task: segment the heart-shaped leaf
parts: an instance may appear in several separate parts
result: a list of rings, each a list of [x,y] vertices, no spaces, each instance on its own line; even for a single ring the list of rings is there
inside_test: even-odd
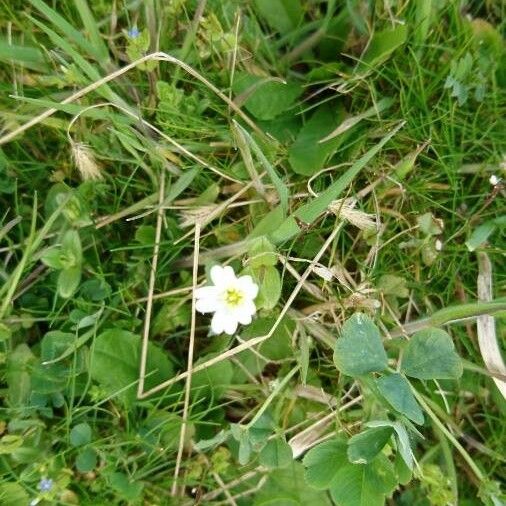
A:
[[[425,380],[430,379],[457,379],[462,375],[463,369],[462,363],[460,358],[456,353],[453,342],[448,333],[440,329],[430,328],[418,332],[413,335],[405,351],[402,362],[402,372],[409,376],[416,378]]]
[[[393,430],[391,427],[375,427],[367,429],[360,433],[353,436],[348,442],[348,447],[347,454],[350,462],[358,464],[365,464],[370,462],[378,455],[388,442],[392,436]]]
[[[329,488],[342,466],[348,463],[347,454],[347,446],[344,440],[338,439],[321,443],[310,450],[303,459],[303,463],[306,468],[305,474],[305,478],[308,484],[314,488],[323,490]]]
[[[384,506],[386,496],[390,495],[397,485],[397,482],[393,466],[385,456],[381,454],[369,464],[348,464],[342,467],[336,476],[333,484],[330,490],[332,498],[337,506]]]
[[[339,371],[345,375],[354,376],[361,376],[373,372],[380,372],[386,369],[388,364],[385,350],[382,343],[380,333],[377,327],[369,317],[361,313],[355,313],[343,326],[341,332],[341,337],[337,340],[334,352],[334,362]]]
[[[261,451],[259,457],[260,464],[269,468],[279,468],[288,466],[293,458],[293,454],[292,449],[288,443],[282,438],[277,438],[269,441]]]

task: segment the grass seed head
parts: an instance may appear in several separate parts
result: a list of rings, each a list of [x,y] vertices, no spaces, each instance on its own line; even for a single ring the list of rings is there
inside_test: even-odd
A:
[[[100,180],[104,178],[95,159],[95,156],[91,148],[85,144],[76,142],[71,143],[73,157],[80,174],[83,181],[94,180]]]

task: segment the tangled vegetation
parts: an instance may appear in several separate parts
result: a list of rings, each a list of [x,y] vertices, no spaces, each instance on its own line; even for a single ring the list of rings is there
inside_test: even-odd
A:
[[[501,354],[505,333],[506,97],[505,3],[492,0],[0,0],[0,340],[1,346],[0,505],[248,505],[429,506],[503,505],[506,369]]]

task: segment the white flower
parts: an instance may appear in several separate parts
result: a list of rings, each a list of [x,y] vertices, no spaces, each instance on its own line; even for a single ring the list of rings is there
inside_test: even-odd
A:
[[[491,175],[489,179],[490,184],[494,186],[496,186],[500,181],[500,179],[495,175]]]
[[[228,266],[223,267],[216,265],[211,268],[210,275],[213,285],[195,289],[196,305],[196,310],[202,313],[214,313],[211,323],[211,329],[215,334],[226,333],[232,336],[236,331],[239,323],[245,325],[250,324],[253,316],[256,312],[256,307],[254,301],[258,293],[258,287],[254,282],[251,276],[247,275],[239,277],[236,276],[232,267]]]
[[[435,243],[435,247],[436,251],[442,251],[443,247],[443,243],[442,242],[440,239],[436,239]]]

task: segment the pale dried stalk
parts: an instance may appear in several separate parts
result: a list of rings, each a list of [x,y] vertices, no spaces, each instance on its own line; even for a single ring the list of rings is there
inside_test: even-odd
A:
[[[146,306],[146,313],[144,323],[139,379],[137,395],[140,398],[144,389],[146,371],[146,367],[150,328],[153,303],[153,297],[160,246],[161,232],[164,211],[160,207],[157,218],[155,237],[155,242],[153,250],[153,257],[149,280],[148,295]],[[163,171],[160,179],[159,202],[163,202],[165,190],[165,177]]]
[[[196,304],[195,291],[197,286],[198,272],[198,262],[200,243],[200,225],[198,222],[195,227],[194,246],[193,280],[192,291],[191,322],[187,366],[187,377],[185,389],[185,394],[183,412],[183,419],[181,427],[179,444],[174,475],[174,481],[172,486],[171,495],[176,497],[177,491],[177,482],[183,453],[188,421],[188,417],[191,389],[191,384],[193,369],[193,363],[196,323]]]
[[[290,439],[288,442],[292,449],[294,460],[300,456],[315,445],[336,417],[336,412],[333,411],[328,414]],[[362,396],[360,395],[338,408],[337,413],[344,411],[356,404],[362,401]]]
[[[477,327],[478,343],[483,360],[488,371],[493,375],[492,378],[502,395],[506,400],[506,382],[494,375],[506,376],[506,369],[497,340],[495,321],[494,317],[487,314],[477,317]],[[477,282],[478,296],[479,300],[483,302],[489,302],[493,300],[492,293],[492,266],[488,255],[481,251],[478,255],[479,274]]]

